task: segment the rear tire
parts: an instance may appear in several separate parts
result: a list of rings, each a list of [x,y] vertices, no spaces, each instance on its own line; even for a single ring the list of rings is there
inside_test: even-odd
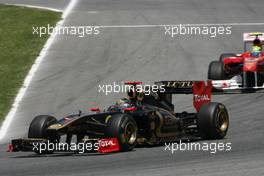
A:
[[[207,104],[202,105],[202,106],[198,113],[197,118],[197,127],[201,137],[204,139],[222,139],[225,137],[228,130],[229,124],[229,118],[228,113],[224,105],[220,103],[216,103],[215,102]]]
[[[222,80],[226,79],[225,71],[224,70],[224,66],[223,62],[217,61],[213,61],[209,64],[208,75],[208,79],[215,80]]]
[[[220,55],[219,60],[220,61],[224,63],[224,58],[232,57],[236,57],[236,54],[232,53],[224,53]]]
[[[116,114],[112,116],[108,123],[109,127],[107,129],[107,136],[109,137],[113,137],[117,138],[119,143],[120,149],[122,151],[128,151],[132,150],[135,146],[136,145],[137,133],[137,125],[135,121],[130,115],[126,114]]]

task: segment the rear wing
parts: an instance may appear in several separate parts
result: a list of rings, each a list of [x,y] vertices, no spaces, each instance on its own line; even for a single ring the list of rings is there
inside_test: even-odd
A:
[[[264,84],[263,86],[253,87],[244,87],[235,80],[219,80],[215,81],[214,80],[210,80],[206,81],[162,81],[156,82],[154,83],[158,85],[166,90],[159,93],[165,95],[167,101],[171,102],[172,96],[174,94],[193,94],[193,105],[197,111],[198,112],[203,104],[205,104],[211,102],[211,96],[212,94],[216,95],[223,94],[239,94],[260,93],[264,93]]]
[[[245,33],[243,34],[244,48],[244,52],[248,52],[251,51],[252,46],[253,42],[256,38],[257,37],[261,42],[263,48],[264,46],[263,47],[264,43],[264,32],[249,32],[251,33],[247,32],[249,33]]]
[[[196,82],[205,82],[203,81],[159,81],[154,83],[160,86],[161,88],[161,86],[166,90],[162,92],[160,93],[173,94],[192,94],[193,92],[193,84]]]
[[[193,104],[196,110],[199,111],[200,107],[204,104],[211,102],[212,84],[212,82],[210,81],[204,82],[206,81],[160,81],[154,83],[158,85],[163,88],[164,88],[164,91],[160,92],[160,94],[166,94],[170,95],[175,94],[193,94]]]
[[[264,42],[264,32],[249,32],[247,33],[243,33],[243,41],[246,42],[253,42],[254,40],[255,38],[256,40],[256,36],[262,41],[260,42]]]

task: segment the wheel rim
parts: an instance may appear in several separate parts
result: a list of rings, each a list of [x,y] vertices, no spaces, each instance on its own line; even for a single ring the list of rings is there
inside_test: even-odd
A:
[[[228,118],[225,112],[220,112],[218,115],[217,125],[218,129],[222,132],[225,132],[227,129],[229,124],[228,119]]]
[[[124,133],[125,139],[128,143],[128,144],[132,144],[131,145],[135,143],[136,139],[136,128],[134,124],[130,122],[126,124]]]

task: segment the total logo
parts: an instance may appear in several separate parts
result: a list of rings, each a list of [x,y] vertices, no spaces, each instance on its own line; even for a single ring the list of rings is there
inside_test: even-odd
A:
[[[106,139],[102,139],[98,141],[99,145],[99,147],[98,152],[102,153],[106,153],[113,152],[121,150],[120,149],[118,142],[118,139],[116,138],[110,138]]]
[[[210,99],[208,95],[196,95],[198,94],[194,95],[194,100],[195,102],[206,101],[210,101]]]
[[[116,144],[112,141],[114,140],[101,140],[99,143],[100,148],[101,147],[113,146]]]

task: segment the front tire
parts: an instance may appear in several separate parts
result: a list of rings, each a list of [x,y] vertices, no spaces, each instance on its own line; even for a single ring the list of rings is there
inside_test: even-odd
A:
[[[224,66],[223,62],[217,61],[213,61],[209,64],[208,75],[208,79],[215,80],[222,80],[226,79],[225,71],[224,70]]]
[[[257,73],[257,85],[255,85],[255,74],[252,72],[246,72],[245,77],[246,75],[246,79],[244,79],[242,80],[247,82],[243,82],[243,85],[250,88],[251,87],[259,86],[263,86],[264,82],[264,75],[260,73]]]
[[[112,116],[108,123],[107,134],[108,137],[116,137],[118,140],[120,147],[121,151],[128,151],[132,150],[135,146],[136,145],[137,133],[137,125],[135,121],[130,115],[126,114],[116,114]]]
[[[47,139],[52,142],[58,142],[60,137],[59,134],[55,133],[49,133],[47,130],[47,128],[51,125],[56,123],[58,121],[54,117],[46,115],[38,115],[40,116],[36,116],[32,121],[29,127],[28,133],[28,137],[31,138],[38,138]],[[53,153],[53,151],[44,151],[41,153],[40,152],[39,150],[34,150],[35,153],[40,154],[49,154]]]
[[[206,104],[202,105],[202,106],[198,113],[197,118],[197,127],[201,137],[204,139],[222,139],[225,137],[228,130],[229,124],[229,118],[227,110],[223,104],[214,102],[212,103]]]

